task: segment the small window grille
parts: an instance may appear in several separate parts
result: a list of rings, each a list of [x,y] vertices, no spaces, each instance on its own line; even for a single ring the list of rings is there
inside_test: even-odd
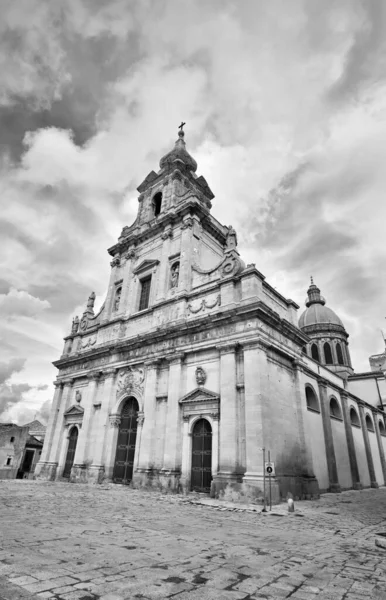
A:
[[[13,435],[10,440],[11,444],[12,443],[15,441],[15,437]]]
[[[151,281],[151,276],[146,278],[141,281],[141,293],[140,298],[139,309],[140,311],[145,309],[148,308],[149,304],[150,293]]]
[[[8,457],[6,462],[6,466],[11,466],[12,462],[12,457]]]

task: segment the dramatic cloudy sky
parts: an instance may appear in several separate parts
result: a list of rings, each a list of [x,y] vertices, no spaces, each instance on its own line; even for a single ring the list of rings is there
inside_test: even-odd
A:
[[[0,312],[1,316],[0,419],[22,423],[47,416],[56,370],[50,363],[59,357],[72,317],[81,312],[90,292],[95,289],[98,308],[104,297],[110,269],[107,248],[115,242],[123,226],[135,220],[137,186],[173,144],[179,122],[185,120],[187,145],[216,196],[212,214],[226,224],[233,224],[238,232],[240,251],[247,262],[253,262],[280,292],[303,305],[311,273],[333,309],[341,316],[350,334],[351,349],[356,371],[367,370],[367,355],[383,351],[380,329],[385,326],[386,302],[385,268],[386,262],[386,3],[382,0],[269,0],[2,0],[0,10]]]

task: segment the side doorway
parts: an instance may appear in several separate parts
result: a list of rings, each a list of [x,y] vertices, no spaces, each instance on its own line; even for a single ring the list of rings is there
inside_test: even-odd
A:
[[[78,438],[78,431],[77,427],[73,427],[70,433],[69,438],[68,448],[66,458],[65,465],[63,473],[63,477],[68,478],[70,477],[71,471],[74,461],[75,454]]]

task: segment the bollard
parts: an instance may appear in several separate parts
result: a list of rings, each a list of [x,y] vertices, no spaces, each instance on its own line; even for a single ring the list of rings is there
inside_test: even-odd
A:
[[[294,512],[295,508],[294,510],[294,502],[292,498],[288,498],[287,502],[288,506],[288,512]]]

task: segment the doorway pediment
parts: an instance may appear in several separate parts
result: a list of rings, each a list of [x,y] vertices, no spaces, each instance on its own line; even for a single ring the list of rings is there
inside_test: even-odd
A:
[[[219,418],[220,397],[219,395],[201,386],[193,390],[184,396],[179,401],[183,412],[183,416],[186,417],[197,415],[209,415]]]

